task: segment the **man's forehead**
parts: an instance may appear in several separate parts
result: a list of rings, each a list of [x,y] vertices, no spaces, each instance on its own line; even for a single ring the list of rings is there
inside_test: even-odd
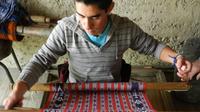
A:
[[[80,16],[90,18],[94,17],[98,17],[101,16],[101,13],[99,13],[91,15],[86,15],[82,14],[77,11],[75,12]]]
[[[105,11],[105,10],[98,7],[98,5],[94,4],[87,4],[80,2],[76,2],[75,4],[76,10],[85,10],[96,11]],[[80,12],[81,11],[79,11],[79,12]]]
[[[93,5],[86,5],[82,3],[79,3],[79,1],[76,5],[76,13],[81,16],[86,17],[96,17],[101,15],[105,13],[105,10],[101,9],[100,10],[97,6]]]

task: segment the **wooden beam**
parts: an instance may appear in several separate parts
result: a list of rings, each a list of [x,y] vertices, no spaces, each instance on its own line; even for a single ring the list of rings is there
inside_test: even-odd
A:
[[[14,107],[13,109],[5,110],[2,108],[0,108],[0,112],[40,112],[40,109],[31,108],[23,107]]]
[[[153,90],[187,90],[192,87],[191,86],[191,85],[186,82],[159,82],[155,83],[146,83],[147,87],[146,89]]]
[[[47,24],[47,27],[44,27],[44,25],[38,26],[40,25],[35,26],[37,25],[33,26],[17,26],[17,31],[19,34],[33,36],[43,36],[48,37],[51,32],[53,28],[51,25],[49,28]]]
[[[31,18],[34,22],[41,22],[46,23],[50,23],[50,18],[49,17],[41,16],[32,15]]]

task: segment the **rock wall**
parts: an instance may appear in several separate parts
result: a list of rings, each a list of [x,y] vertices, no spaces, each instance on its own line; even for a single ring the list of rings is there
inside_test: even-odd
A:
[[[115,6],[113,12],[122,16],[126,16],[135,22],[146,32],[152,35],[157,39],[165,43],[174,49],[178,52],[181,52],[181,48],[182,48],[185,41],[190,38],[200,38],[200,0],[114,0]],[[75,12],[74,0],[20,0],[21,3],[27,10],[31,15],[41,15],[53,18],[60,18],[71,15]],[[46,41],[47,37],[30,37],[26,36],[21,42],[14,42],[13,45],[14,49],[19,60],[21,65],[23,66],[29,61],[33,54],[37,52],[37,51],[45,41]],[[140,55],[136,52],[129,49],[124,55],[124,59],[129,63],[133,65],[144,65],[165,66],[170,66],[159,61],[151,56]],[[13,60],[11,56],[3,60],[3,62],[10,67],[16,67]],[[67,57],[62,57],[57,63],[62,63]]]

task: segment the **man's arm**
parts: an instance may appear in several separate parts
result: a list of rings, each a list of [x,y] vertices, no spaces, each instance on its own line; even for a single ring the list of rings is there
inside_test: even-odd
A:
[[[171,57],[176,57],[178,54],[171,49],[172,48],[166,47],[161,51],[160,58],[160,60],[170,63],[173,63],[173,58]]]
[[[16,85],[8,97],[8,98],[5,99],[4,102],[5,109],[9,109],[18,104],[22,101],[23,97],[23,96],[28,89],[37,82],[39,78],[45,71],[45,70],[49,68],[51,64],[55,63],[60,56],[64,55],[67,51],[66,49],[64,27],[63,23],[59,23],[53,30],[50,35],[47,41],[40,49],[37,54],[35,54],[29,62],[23,69],[18,78],[20,81],[15,84]]]
[[[177,54],[177,53],[167,46],[163,44],[157,40],[155,39],[150,35],[146,33],[139,27],[135,24],[133,23],[130,25],[135,26],[131,29],[133,29],[132,34],[131,46],[130,48],[134,49],[132,50],[136,50],[140,53],[142,53],[148,55],[152,55],[152,54],[156,57],[165,62],[171,63],[175,64],[177,68],[179,73],[184,74],[190,71],[191,69],[191,63],[187,60],[183,58],[183,56]],[[183,80],[183,76],[178,76],[181,77]]]
[[[23,81],[20,81],[16,83],[12,91],[8,97],[4,100],[3,104],[5,109],[9,109],[15,106],[23,104],[22,103],[23,97],[25,93],[29,88],[27,83]]]

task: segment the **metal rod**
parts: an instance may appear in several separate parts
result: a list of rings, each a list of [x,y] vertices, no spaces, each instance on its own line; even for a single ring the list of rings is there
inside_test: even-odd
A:
[[[8,69],[5,64],[4,65],[1,61],[0,63],[0,66],[2,66],[6,72],[6,73],[11,84],[14,84],[14,81]]]
[[[15,53],[13,48],[12,48],[11,52],[15,62],[19,71],[21,72],[22,70],[18,60]]]

